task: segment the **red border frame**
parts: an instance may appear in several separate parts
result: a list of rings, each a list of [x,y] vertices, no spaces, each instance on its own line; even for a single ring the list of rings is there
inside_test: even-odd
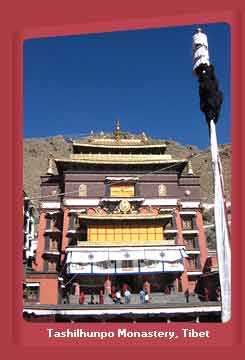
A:
[[[241,167],[241,160],[244,153],[242,118],[244,110],[241,100],[242,83],[244,83],[244,74],[241,67],[241,60],[244,53],[244,46],[241,41],[242,37],[242,16],[245,10],[234,1],[229,6],[230,11],[226,11],[225,0],[221,6],[210,0],[200,3],[186,0],[179,5],[174,2],[151,1],[147,4],[125,0],[121,2],[111,1],[71,1],[65,5],[57,0],[27,1],[9,0],[1,10],[0,19],[2,39],[0,43],[2,48],[0,60],[2,127],[4,134],[1,139],[2,155],[2,197],[1,218],[5,220],[2,229],[2,293],[1,301],[2,335],[1,341],[8,357],[20,356],[42,358],[48,351],[62,359],[68,355],[91,356],[93,350],[93,356],[105,354],[120,357],[120,348],[127,346],[127,351],[141,357],[152,355],[169,356],[182,356],[188,354],[194,358],[206,358],[208,354],[212,356],[233,355],[238,359],[245,347],[242,331],[244,316],[241,305],[244,298],[244,286],[241,287],[244,271],[241,265],[242,245],[241,217],[242,203],[244,196],[241,185],[245,167]],[[88,341],[68,339],[48,339],[46,332],[47,324],[35,323],[27,323],[22,320],[22,256],[19,245],[19,235],[22,230],[21,216],[22,206],[22,91],[22,45],[24,39],[39,37],[112,31],[119,30],[149,28],[213,22],[225,22],[231,25],[232,62],[232,197],[233,211],[232,234],[232,319],[228,324],[193,324],[187,328],[198,328],[211,331],[211,339],[191,339],[187,342],[183,339],[173,342],[159,339],[149,341],[143,339],[125,340],[116,339],[105,341]],[[124,324],[122,326],[129,329],[181,329],[188,324]],[[58,330],[67,328],[106,329],[117,329],[117,324],[59,324],[51,326]],[[7,273],[7,281],[3,280]],[[122,353],[123,357],[130,355]]]

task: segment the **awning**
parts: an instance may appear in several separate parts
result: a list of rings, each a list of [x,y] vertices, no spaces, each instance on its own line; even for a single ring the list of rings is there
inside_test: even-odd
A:
[[[184,246],[179,246],[171,248],[164,246],[158,247],[114,247],[104,248],[106,247],[97,248],[75,249],[69,248],[66,250],[67,254],[67,263],[95,263],[105,261],[132,260],[148,260],[170,262],[175,262],[180,260],[188,256],[185,251]]]

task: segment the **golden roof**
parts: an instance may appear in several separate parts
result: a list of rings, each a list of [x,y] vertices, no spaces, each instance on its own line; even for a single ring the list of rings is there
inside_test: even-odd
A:
[[[183,163],[188,161],[185,159],[172,159],[171,155],[163,155],[159,154],[155,155],[150,154],[145,155],[141,154],[140,155],[128,154],[72,154],[70,158],[65,158],[55,159],[55,163],[79,163],[102,164],[168,164]]]
[[[72,141],[73,146],[84,146],[94,148],[100,147],[103,148],[110,148],[114,149],[121,148],[152,148],[152,147],[157,148],[166,148],[166,143],[164,142],[161,143],[157,141],[152,141],[144,142],[139,139],[130,139],[132,140],[123,139],[119,140],[113,139],[107,138],[109,139],[101,139],[97,138],[99,139],[93,139],[93,141],[91,142],[87,142],[83,140],[79,141],[79,140]]]

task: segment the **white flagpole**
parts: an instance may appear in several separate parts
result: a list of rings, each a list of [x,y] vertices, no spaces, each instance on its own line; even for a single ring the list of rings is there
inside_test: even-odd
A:
[[[222,322],[226,322],[230,320],[231,314],[231,255],[228,224],[226,216],[226,208],[224,195],[224,191],[222,169],[219,155],[215,123],[213,118],[209,123],[212,164],[214,180],[215,192],[214,210],[215,218],[216,237],[219,272],[221,293],[222,311]],[[203,65],[207,67],[210,65],[207,36],[202,31],[199,27],[193,37],[193,72],[197,74],[197,70]]]
[[[216,230],[216,238],[218,259],[219,269],[220,285],[221,289],[222,311],[222,322],[226,322],[230,320],[231,314],[231,253],[230,246],[228,225],[226,219],[225,209],[225,205],[222,188],[222,175],[220,171],[219,160],[219,156],[216,132],[216,128],[215,124],[213,120],[211,120],[210,125],[210,140],[211,146],[212,164],[214,177],[215,195],[214,210]]]

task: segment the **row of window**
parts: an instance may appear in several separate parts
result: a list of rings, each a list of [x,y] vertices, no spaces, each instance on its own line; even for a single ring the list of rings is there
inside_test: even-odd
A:
[[[190,216],[181,215],[182,227],[183,230],[193,230],[197,229],[196,216],[194,215]],[[71,230],[75,230],[79,225],[79,220],[76,214],[72,213],[70,213],[69,216],[69,222],[68,229]],[[175,229],[177,228],[175,216],[169,220],[169,222],[163,227],[166,229]],[[115,227],[119,227],[116,223]],[[127,226],[130,226],[128,223]],[[96,225],[93,226],[96,227]]]
[[[105,194],[106,196],[117,197],[129,197],[140,196],[139,188],[139,184],[128,184],[122,183],[124,184],[106,184],[105,187]],[[82,183],[79,187],[78,192],[78,196],[81,197],[85,197],[88,195],[87,192],[87,185]],[[167,196],[167,188],[165,184],[159,184],[158,187],[158,196]]]

